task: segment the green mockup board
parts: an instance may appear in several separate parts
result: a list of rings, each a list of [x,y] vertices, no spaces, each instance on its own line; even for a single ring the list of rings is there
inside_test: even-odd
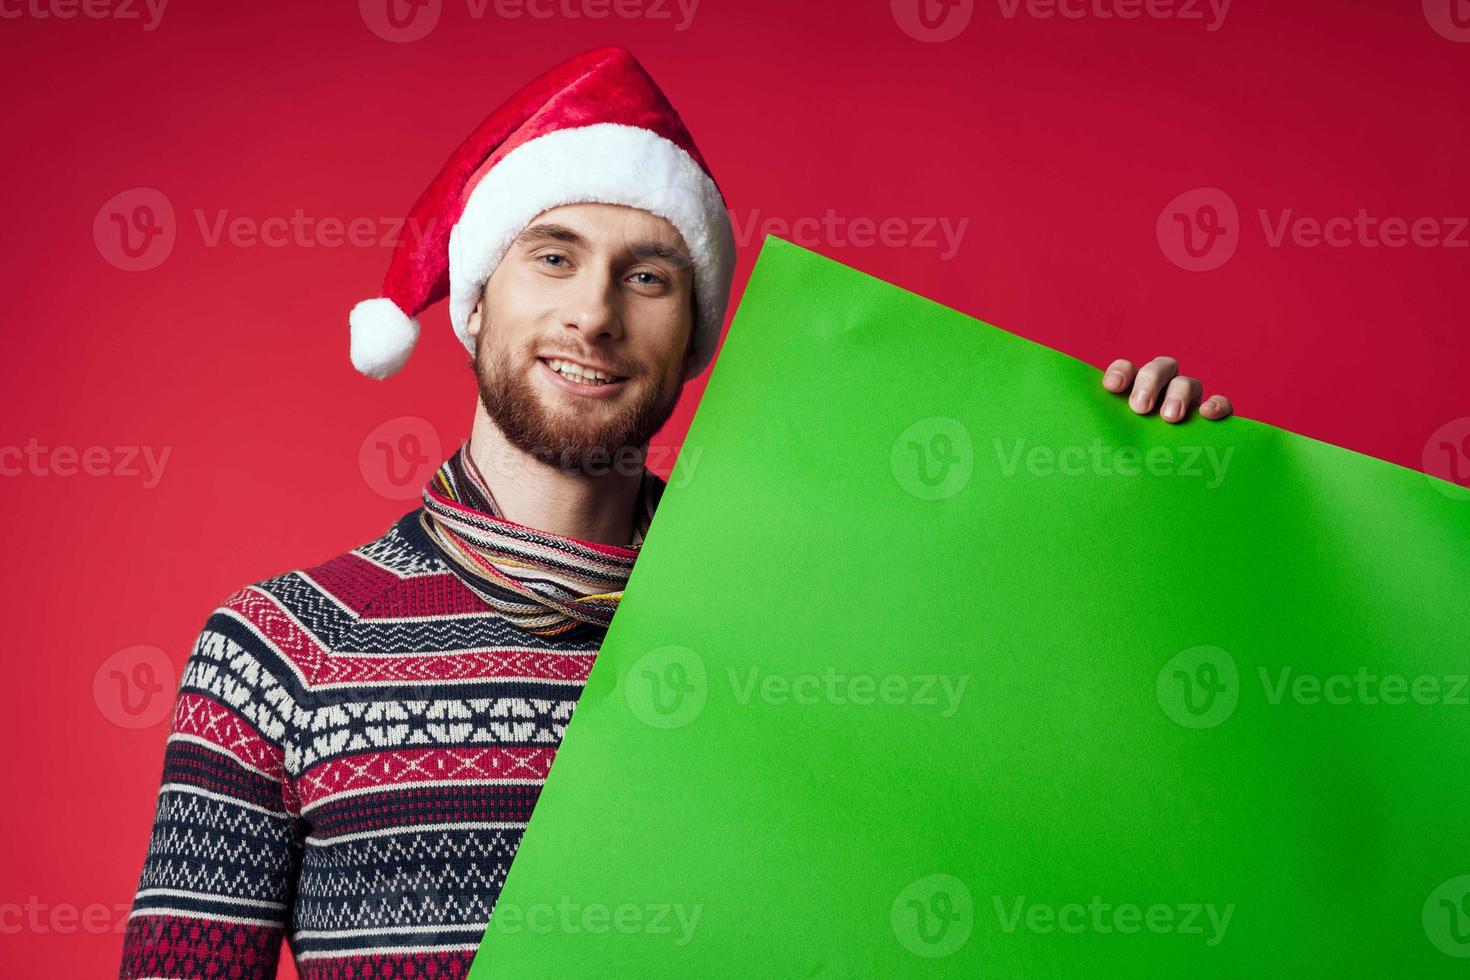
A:
[[[1470,491],[1245,418],[1174,425],[1133,415],[1087,365],[776,238],[767,239],[626,592],[480,948],[471,977],[1432,977],[1470,974]]]

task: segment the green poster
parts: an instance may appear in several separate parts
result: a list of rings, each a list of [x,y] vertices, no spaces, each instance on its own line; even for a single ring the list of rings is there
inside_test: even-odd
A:
[[[767,238],[654,524],[474,964],[472,977],[1432,977],[1470,974],[1470,492],[1424,475],[1243,418],[1172,425],[1135,415],[1101,387],[1097,369],[778,239]]]

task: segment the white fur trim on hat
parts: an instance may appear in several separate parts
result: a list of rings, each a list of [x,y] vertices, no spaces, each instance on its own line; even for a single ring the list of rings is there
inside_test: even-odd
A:
[[[542,212],[562,205],[593,202],[619,204],[646,210],[668,220],[682,234],[694,265],[694,283],[699,322],[695,324],[693,357],[696,375],[712,359],[722,325],[734,272],[735,244],[726,203],[708,173],[680,146],[649,130],[613,122],[548,132],[513,149],[485,175],[471,193],[449,239],[450,317],[457,336],[472,354],[475,347],[467,329],[468,319],[485,284],[517,235]]]
[[[357,303],[350,312],[350,358],[355,368],[362,373],[381,380],[396,373],[405,365],[416,344],[421,329],[417,319],[409,317],[390,299],[379,297]]]

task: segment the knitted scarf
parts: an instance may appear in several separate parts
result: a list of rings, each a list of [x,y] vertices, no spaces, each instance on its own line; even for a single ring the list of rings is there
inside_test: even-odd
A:
[[[636,503],[634,542],[622,547],[561,536],[521,525],[501,517],[490,490],[471,457],[467,440],[437,471],[424,489],[420,523],[445,557],[464,573],[461,577],[485,602],[525,631],[547,636],[559,635],[584,623],[604,628],[610,624],[666,483],[645,468]]]

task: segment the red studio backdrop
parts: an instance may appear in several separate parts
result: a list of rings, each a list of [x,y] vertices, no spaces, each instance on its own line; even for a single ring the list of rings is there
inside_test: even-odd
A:
[[[442,305],[426,314],[420,349],[403,373],[382,383],[355,374],[348,361],[348,308],[377,292],[401,218],[446,156],[490,108],[531,77],[578,51],[610,42],[631,47],[677,105],[731,203],[740,251],[737,297],[765,234],[779,235],[1092,363],[1170,353],[1249,416],[1470,486],[1470,185],[1469,181],[1470,5],[1463,0],[916,0],[381,0],[224,4],[185,0],[0,0],[5,106],[5,356],[0,358],[0,504],[6,517],[6,779],[4,888],[0,892],[0,976],[113,976],[151,825],[171,697],[192,642],[214,605],[240,586],[344,551],[383,532],[468,430],[475,387]],[[666,476],[705,384],[698,379],[653,448],[652,467]],[[1180,573],[1209,569],[1202,553]]]

